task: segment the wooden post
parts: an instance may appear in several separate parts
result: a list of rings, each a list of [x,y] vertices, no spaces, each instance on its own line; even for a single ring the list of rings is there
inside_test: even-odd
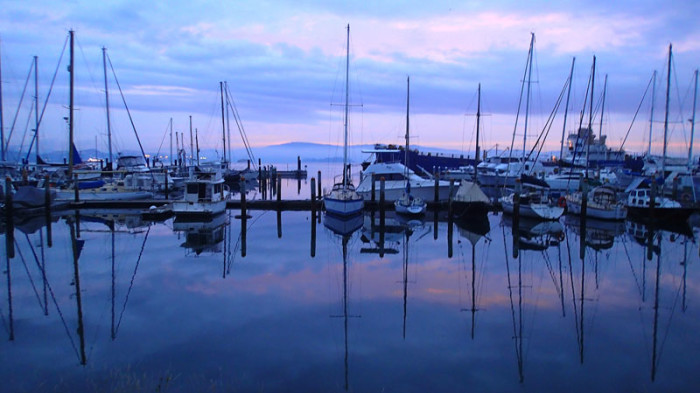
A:
[[[52,237],[51,214],[51,194],[49,177],[47,174],[44,179],[45,183],[44,185],[45,189],[45,215],[47,230],[47,244],[49,248],[52,247]]]
[[[316,208],[315,204],[316,200],[316,180],[312,176],[310,184],[311,196],[311,208],[313,212]]]
[[[448,204],[448,230],[447,234],[448,248],[448,258],[452,258],[453,254],[453,234],[454,228],[453,221],[453,212],[452,207],[451,198],[450,196],[450,201]],[[451,185],[453,184],[453,180],[451,180]]]
[[[650,187],[649,220],[649,224],[655,224],[655,202],[657,190],[657,185],[655,180],[652,176]]]
[[[315,257],[316,245],[316,208],[315,204],[316,194],[316,189],[315,178],[312,177],[310,182],[311,204],[311,239],[310,254],[312,258]]]
[[[322,191],[321,176],[321,172],[319,169],[317,176],[317,182],[318,180],[317,189],[317,193],[319,197],[319,199],[322,195]]]
[[[297,176],[300,176],[301,174],[301,160],[300,156],[297,156]]]
[[[371,201],[374,202],[375,202],[376,198],[376,181],[375,174],[373,173],[370,174],[371,178]]]
[[[384,254],[385,225],[385,178],[381,176],[380,181],[380,198],[379,196],[380,226],[380,258],[383,258]]]
[[[282,238],[282,212],[280,208],[278,208],[277,213],[277,234],[278,238]]]
[[[6,245],[7,255],[8,259],[12,259],[15,255],[14,244],[14,226],[13,219],[14,213],[12,187],[12,179],[8,176],[5,180],[5,207],[6,237]],[[9,276],[9,270],[8,272],[8,278]],[[9,261],[8,264],[9,267]]]
[[[169,184],[168,173],[167,169],[164,169],[164,186],[165,200],[168,200],[169,198]]]
[[[434,201],[436,205],[439,201],[439,180],[436,172],[434,179]]]
[[[78,178],[78,174],[74,174],[74,200],[76,203],[79,202],[79,189]]]
[[[277,182],[276,180],[277,186],[276,185],[277,190],[277,196],[278,208],[281,208],[281,182],[282,182],[280,173],[277,176]]]
[[[241,217],[243,217],[247,215],[246,206],[246,186],[243,178],[242,176],[239,185],[240,183],[240,189],[241,197],[240,201],[241,205]]]
[[[246,193],[245,182],[242,176],[240,181],[241,203],[241,257],[245,257],[247,253],[247,220],[246,197]]]

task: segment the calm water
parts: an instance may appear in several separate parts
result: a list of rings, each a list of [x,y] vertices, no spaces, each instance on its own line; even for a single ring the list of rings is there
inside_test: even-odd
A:
[[[15,229],[15,257],[2,259],[4,274],[1,286],[2,339],[0,346],[2,391],[357,391],[415,392],[434,391],[597,391],[643,391],[676,392],[696,391],[699,385],[700,301],[697,233],[648,232],[648,228],[627,223],[616,225],[587,222],[585,231],[570,216],[553,225],[521,224],[514,242],[512,223],[500,215],[490,215],[488,222],[451,227],[428,214],[423,221],[404,222],[387,215],[383,235],[378,214],[349,222],[332,222],[324,216],[314,229],[310,212],[282,212],[280,227],[277,212],[250,211],[245,239],[234,211],[207,225],[175,222],[144,223],[136,216],[114,217],[83,211],[78,222],[73,216],[52,222],[52,247],[46,247],[46,227]],[[79,283],[75,280],[73,248],[78,255]]]

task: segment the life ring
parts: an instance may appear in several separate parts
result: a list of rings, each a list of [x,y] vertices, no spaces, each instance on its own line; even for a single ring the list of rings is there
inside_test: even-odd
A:
[[[681,195],[681,200],[684,202],[690,202],[691,200],[691,194],[686,192]]]
[[[564,231],[557,233],[557,238],[560,242],[565,240],[565,235]]]
[[[566,198],[563,196],[562,196],[558,198],[557,204],[559,207],[566,208],[567,204],[566,203]]]

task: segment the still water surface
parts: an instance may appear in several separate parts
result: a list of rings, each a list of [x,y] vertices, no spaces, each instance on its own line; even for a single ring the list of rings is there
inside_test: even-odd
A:
[[[423,220],[407,222],[388,215],[382,233],[379,214],[362,216],[351,222],[336,222],[324,216],[316,227],[311,212],[249,212],[244,239],[238,212],[229,211],[212,223],[142,222],[137,215],[113,217],[94,211],[83,211],[52,223],[52,247],[47,247],[46,227],[15,229],[15,258],[3,258],[0,359],[1,391],[324,391],[388,392],[461,391],[596,392],[639,391],[678,392],[695,391],[700,384],[700,305],[697,233],[649,232],[647,227],[629,224],[581,223],[569,217],[549,226],[523,222],[515,235],[509,218],[490,214],[488,222],[451,225],[429,212]],[[73,263],[74,247],[78,258],[78,282]]]

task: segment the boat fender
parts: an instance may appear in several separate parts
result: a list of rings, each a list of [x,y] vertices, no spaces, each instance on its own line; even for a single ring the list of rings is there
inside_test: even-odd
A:
[[[566,198],[563,196],[562,196],[558,199],[557,204],[558,206],[564,208],[566,208]]]

